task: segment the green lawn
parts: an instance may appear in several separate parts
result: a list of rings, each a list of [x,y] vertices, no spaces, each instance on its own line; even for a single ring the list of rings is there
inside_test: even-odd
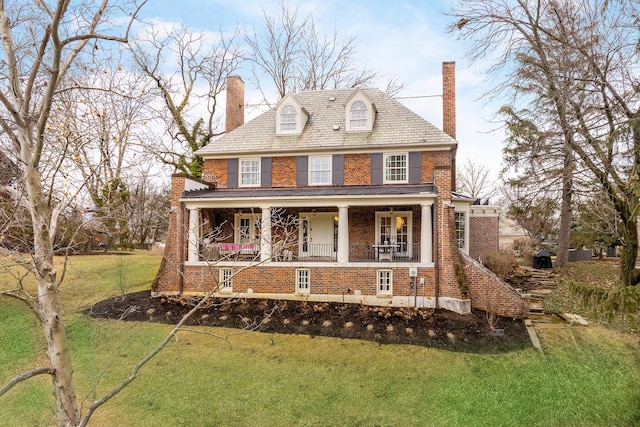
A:
[[[640,426],[640,348],[637,336],[622,333],[600,326],[582,327],[547,327],[539,330],[545,356],[533,348],[501,354],[457,353],[414,346],[380,345],[370,342],[317,337],[277,335],[249,332],[231,336],[228,344],[209,335],[184,332],[141,371],[138,379],[94,415],[92,426],[477,426]],[[161,259],[142,253],[125,257],[110,256],[73,257],[62,295],[66,302],[68,335],[72,346],[78,394],[90,402],[128,374],[131,367],[170,330],[167,325],[95,320],[81,314],[82,309],[98,300],[122,293],[123,284],[127,292],[148,288]],[[44,347],[38,323],[19,302],[0,298],[0,383],[27,368],[41,364]],[[50,383],[46,377],[29,380],[0,398],[0,426],[37,426],[54,424]],[[197,329],[223,335],[238,332],[216,328]],[[125,268],[127,280],[114,280],[117,271]]]

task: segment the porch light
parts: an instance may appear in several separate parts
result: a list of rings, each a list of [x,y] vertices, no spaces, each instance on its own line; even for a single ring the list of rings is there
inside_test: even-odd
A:
[[[390,207],[389,209],[389,213],[392,214],[393,214],[394,210],[393,207]]]

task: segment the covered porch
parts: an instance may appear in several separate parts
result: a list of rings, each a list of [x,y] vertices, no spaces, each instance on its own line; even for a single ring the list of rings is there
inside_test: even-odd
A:
[[[255,262],[282,263],[405,263],[433,266],[433,207],[436,196],[432,185],[404,185],[389,187],[344,187],[293,189],[220,189],[186,193],[181,200],[188,212],[188,263],[232,262],[237,263]]]

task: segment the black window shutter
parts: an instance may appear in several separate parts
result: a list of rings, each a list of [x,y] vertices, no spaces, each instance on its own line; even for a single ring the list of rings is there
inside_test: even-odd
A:
[[[238,165],[238,158],[231,158],[227,160],[228,169],[227,174],[228,184],[227,182],[227,187],[231,188],[238,187],[238,176],[239,172]]]
[[[408,176],[409,183],[421,183],[421,152],[410,152],[408,162],[409,167]]]
[[[272,157],[261,157],[261,187],[272,187]]]
[[[332,185],[344,185],[344,154],[337,154],[332,156]]]
[[[296,163],[296,180],[297,186],[308,186],[308,156],[297,156]]]
[[[371,184],[383,184],[383,153],[371,153],[370,162],[371,160]]]

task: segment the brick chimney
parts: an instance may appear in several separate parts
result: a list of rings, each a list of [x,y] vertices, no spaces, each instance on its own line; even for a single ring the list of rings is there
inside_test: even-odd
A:
[[[455,90],[455,62],[451,61],[447,62],[443,62],[442,66],[443,84],[443,131],[453,138],[456,139],[456,113]]]
[[[240,126],[244,124],[244,81],[238,76],[228,76],[226,82],[227,89],[226,90],[226,112],[225,133],[228,133]]]

